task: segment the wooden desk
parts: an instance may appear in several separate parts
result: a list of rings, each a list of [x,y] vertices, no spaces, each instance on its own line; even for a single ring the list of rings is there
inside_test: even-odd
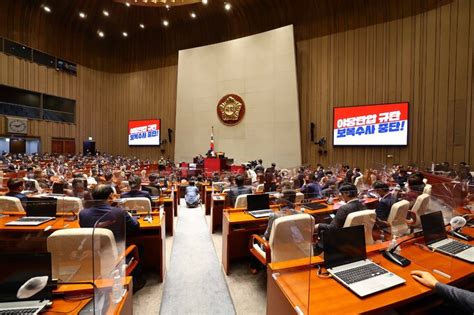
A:
[[[317,277],[315,268],[307,265],[288,269],[280,269],[284,264],[269,264],[267,272],[267,314],[297,314],[296,307],[305,314],[344,314],[379,313],[390,309],[413,304],[418,299],[432,295],[433,291],[422,285],[412,278],[410,274],[411,270],[424,270],[433,273],[433,269],[443,269],[451,275],[451,280],[435,274],[436,279],[443,283],[455,283],[459,285],[464,282],[473,284],[474,268],[469,263],[437,253],[428,252],[414,245],[410,244],[403,249],[402,254],[412,261],[410,266],[403,268],[390,262],[382,257],[378,252],[368,257],[385,268],[405,279],[407,283],[361,299],[332,278],[324,279]],[[450,271],[445,270],[447,260],[449,261]],[[321,258],[316,258],[312,263],[319,263]],[[470,229],[470,234],[474,234],[474,229]]]
[[[221,228],[223,220],[222,221],[224,206],[225,208],[225,196],[219,195],[215,195],[211,197],[211,209],[210,228],[210,232],[213,233],[219,228]]]
[[[205,207],[205,215],[210,215],[211,211],[212,187],[206,186],[205,191],[204,197]]]
[[[47,251],[46,243],[47,237],[55,231],[66,228],[80,228],[78,220],[72,221],[68,221],[63,217],[59,217],[55,220],[44,223],[38,226],[20,227],[22,226],[6,226],[5,224],[18,218],[14,216],[6,216],[0,218],[0,247],[3,252]],[[153,217],[153,222],[144,221],[144,216],[141,216],[138,220],[140,224],[140,230],[134,235],[127,235],[127,245],[133,244],[143,247],[144,257],[140,257],[144,267],[157,271],[161,281],[163,281],[166,268],[165,264],[166,260],[165,235],[166,225],[166,214],[163,214],[163,222],[160,218],[159,213],[152,213]]]
[[[172,236],[174,232],[174,198],[170,197],[169,198],[165,197],[160,197],[158,201],[159,204],[164,206],[164,211],[166,215],[165,217],[166,219],[166,233]]]
[[[79,294],[92,294],[93,290],[90,285],[58,285],[58,287],[53,293],[63,296],[60,298],[55,298],[52,302],[52,306],[40,314],[52,314],[50,315],[61,313],[74,315],[79,313],[93,298],[87,298],[80,300],[71,299],[68,297],[73,297]],[[132,277],[126,277],[125,284],[127,290],[121,301],[116,305],[112,303],[105,312],[107,314],[125,314],[129,315],[133,314],[133,292]]]

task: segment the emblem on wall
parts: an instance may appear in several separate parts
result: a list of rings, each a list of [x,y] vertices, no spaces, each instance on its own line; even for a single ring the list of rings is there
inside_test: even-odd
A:
[[[235,125],[240,122],[243,118],[245,113],[245,105],[243,100],[240,96],[233,94],[228,94],[221,98],[217,106],[217,113],[220,120],[226,125]]]

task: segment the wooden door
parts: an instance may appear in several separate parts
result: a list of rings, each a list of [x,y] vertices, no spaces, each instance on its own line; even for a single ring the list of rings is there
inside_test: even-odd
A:
[[[26,151],[26,143],[25,139],[11,139],[10,142],[10,153],[15,154],[15,153],[19,153],[24,154]]]
[[[66,154],[70,154],[74,155],[76,153],[75,146],[75,141],[73,140],[64,140],[64,149],[63,153]]]
[[[52,141],[51,148],[51,153],[53,153],[62,154],[64,150],[63,147],[64,141],[62,140],[57,140],[53,139]]]

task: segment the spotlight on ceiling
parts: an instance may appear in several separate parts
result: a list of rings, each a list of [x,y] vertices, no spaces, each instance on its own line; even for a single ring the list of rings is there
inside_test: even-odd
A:
[[[142,29],[145,29],[145,25],[142,23],[140,25],[139,23],[139,27]]]
[[[169,26],[169,21],[167,20],[163,20],[163,22],[162,22],[165,27]]]
[[[167,10],[170,10],[170,6],[171,5],[167,4],[165,6]]]
[[[226,2],[224,6],[225,10],[229,11],[232,7],[230,3]]]
[[[126,32],[122,32],[122,36],[124,37],[128,37],[128,33]]]
[[[191,18],[195,19],[197,16],[194,12],[191,12],[190,15]]]
[[[108,17],[109,16],[109,12],[105,10],[102,11],[102,12],[104,16]]]
[[[104,38],[105,37],[105,33],[103,31],[99,30],[98,29],[97,33],[99,37]]]
[[[125,5],[128,7],[130,7],[130,3],[129,2],[125,2]]]
[[[45,12],[50,13],[51,13],[51,8],[48,6],[44,5],[43,8]]]
[[[79,12],[79,17],[83,19],[84,19],[88,16],[83,12]]]
[[[202,0],[202,2],[205,6],[206,5],[208,4],[208,0]]]

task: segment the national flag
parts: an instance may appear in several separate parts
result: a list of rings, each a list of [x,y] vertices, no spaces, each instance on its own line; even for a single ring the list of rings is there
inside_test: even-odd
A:
[[[213,132],[213,128],[212,126],[211,137],[210,144],[210,148],[211,152],[214,152],[214,139]]]

